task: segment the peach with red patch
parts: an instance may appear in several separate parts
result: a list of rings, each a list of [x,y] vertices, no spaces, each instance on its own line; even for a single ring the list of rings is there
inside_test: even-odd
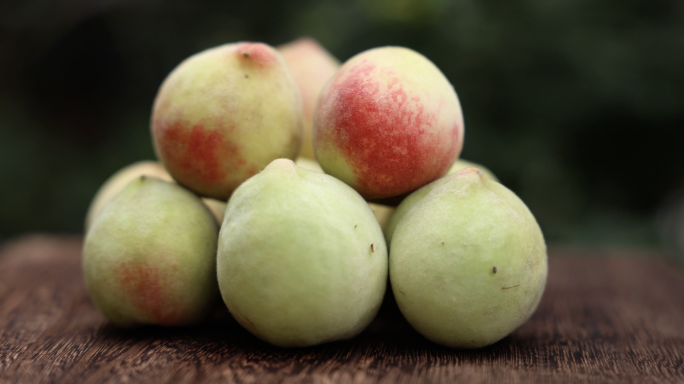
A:
[[[151,323],[169,326],[182,325],[186,316],[180,311],[179,299],[173,290],[172,280],[168,271],[160,271],[158,267],[151,265],[144,265],[139,263],[129,262],[120,266],[119,273],[119,285],[122,293],[129,298],[134,307],[142,313]]]
[[[265,44],[242,42],[218,47],[201,52],[185,60],[165,79],[155,99],[151,127],[155,149],[158,157],[175,180],[199,195],[224,200],[245,180],[277,158],[295,158],[301,145],[302,125],[302,112],[299,91],[282,58],[275,49]]]
[[[445,174],[460,153],[463,142],[463,125],[460,105],[453,88],[433,64],[415,52],[403,48],[387,47],[364,52],[346,62],[320,96],[314,119],[314,148],[318,159],[324,170],[349,184],[367,199],[387,198],[408,193]]]
[[[131,182],[112,199],[105,206],[95,219],[86,236],[83,253],[83,268],[86,286],[95,304],[112,323],[122,326],[134,326],[140,324],[152,324],[168,326],[186,325],[196,323],[207,317],[215,307],[218,294],[218,287],[216,279],[216,256],[218,225],[213,215],[196,195],[177,184],[142,175]]]
[[[246,161],[240,154],[237,146],[225,138],[225,131],[231,131],[227,129],[207,129],[200,123],[191,126],[188,130],[181,120],[171,124],[155,123],[154,128],[159,142],[158,155],[167,166],[176,169],[176,176],[181,182],[196,185],[201,185],[208,188],[224,183],[229,171],[236,172],[243,171]],[[227,188],[235,188],[235,185],[231,185]]]

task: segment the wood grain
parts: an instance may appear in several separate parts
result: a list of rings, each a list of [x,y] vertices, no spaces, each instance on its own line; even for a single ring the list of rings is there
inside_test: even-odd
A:
[[[6,244],[0,252],[0,383],[77,383],[139,382],[330,383],[425,383],[448,382],[493,383],[573,382],[602,383],[684,383],[684,279],[679,271],[656,259],[627,257],[621,254],[571,257],[573,253],[551,252],[548,285],[542,302],[532,319],[511,335],[493,346],[473,351],[453,350],[433,344],[415,332],[402,317],[389,295],[379,315],[367,330],[353,340],[300,349],[281,349],[261,342],[243,329],[222,309],[204,326],[176,329],[153,327],[124,330],[111,326],[92,304],[85,290],[80,268],[81,237],[31,236]]]

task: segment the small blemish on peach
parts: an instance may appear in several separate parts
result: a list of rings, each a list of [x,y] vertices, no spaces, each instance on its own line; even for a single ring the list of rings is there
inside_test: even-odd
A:
[[[240,44],[236,49],[239,55],[240,55],[251,65],[255,65],[260,68],[263,68],[268,65],[278,62],[278,58],[274,53],[273,49],[266,44],[245,42]]]

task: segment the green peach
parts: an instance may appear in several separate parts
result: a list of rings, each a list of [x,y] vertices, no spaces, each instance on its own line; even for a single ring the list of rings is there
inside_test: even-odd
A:
[[[477,168],[468,168],[448,177],[413,204],[396,226],[390,248],[390,280],[395,299],[404,317],[418,332],[436,343],[455,348],[478,348],[497,342],[520,326],[533,314],[543,294],[548,271],[546,247],[542,233],[534,217],[522,201],[504,186],[483,176]]]
[[[118,171],[108,178],[98,190],[91,203],[87,212],[85,224],[85,233],[89,229],[96,217],[102,210],[106,204],[127,186],[132,181],[141,176],[149,176],[170,182],[174,182],[173,178],[159,162],[155,161],[139,161],[125,167]],[[202,202],[209,208],[216,219],[217,223],[221,223],[226,206],[225,202],[209,198],[202,198]]]
[[[225,201],[236,187],[277,158],[284,157],[294,159],[299,151],[302,138],[302,108],[299,90],[282,57],[275,49],[265,44],[244,42],[221,46],[201,52],[188,58],[172,71],[162,84],[154,103],[151,128],[155,150],[158,157],[176,181],[199,195]]]
[[[171,177],[163,166],[159,162],[153,161],[140,161],[129,165],[121,169],[108,178],[98,190],[91,203],[87,212],[85,226],[86,232],[90,227],[95,218],[107,203],[126,187],[130,182],[143,175],[155,177],[167,181],[172,181]]]
[[[143,176],[133,181],[106,205],[94,221],[85,239],[83,254],[83,268],[86,285],[93,302],[112,323],[125,327],[143,324],[152,324],[170,326],[189,325],[203,320],[215,309],[219,296],[216,274],[216,254],[218,227],[213,216],[197,196],[176,184],[149,177]]]
[[[342,182],[330,176],[298,167],[290,160],[280,159],[274,161],[263,171],[240,186],[230,198],[219,236],[217,268],[220,291],[227,307],[236,320],[257,337],[275,345],[284,347],[307,346],[354,337],[372,321],[380,306],[385,292],[387,279],[387,251],[382,232],[370,208],[359,194]]]
[[[384,233],[386,229],[389,224],[390,219],[395,209],[394,207],[373,203],[368,203],[380,225],[380,226]],[[295,160],[295,164],[300,167],[309,170],[324,173],[323,169],[320,166],[316,161],[302,156],[300,156]]]
[[[446,177],[443,177],[425,186],[406,197],[401,203],[393,212],[387,220],[387,224],[383,228],[388,244],[390,244],[396,225],[413,204],[421,199],[435,188],[448,181]],[[466,168],[477,167],[484,176],[490,179],[498,182],[498,180],[492,172],[476,163],[460,159],[453,163],[446,175],[451,175]]]

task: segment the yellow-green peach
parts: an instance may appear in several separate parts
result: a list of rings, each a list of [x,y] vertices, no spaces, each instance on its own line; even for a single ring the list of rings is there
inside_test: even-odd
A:
[[[140,161],[122,168],[107,179],[98,190],[96,194],[91,202],[86,215],[85,230],[87,232],[95,218],[106,204],[130,183],[130,182],[143,175],[155,177],[167,181],[172,181],[172,178],[160,163],[155,161]]]
[[[390,279],[393,293],[400,310],[409,323],[421,334],[436,343],[455,348],[479,348],[498,342],[528,320],[538,306],[544,290],[548,271],[546,247],[542,233],[533,215],[526,206],[514,193],[495,181],[484,177],[477,168],[468,168],[439,180],[441,184],[415,202],[398,223],[391,241],[390,254]]]
[[[227,307],[236,320],[249,331],[261,339],[278,346],[288,347],[309,346],[353,337],[362,331],[376,315],[384,296],[387,279],[387,250],[380,227],[368,205],[360,195],[344,183],[326,174],[301,168],[288,159],[278,159],[241,185],[230,198],[219,236],[217,268],[220,291]]]
[[[435,188],[448,181],[445,176],[414,192],[401,201],[400,205],[393,211],[386,224],[383,228],[387,240],[388,246],[391,242],[392,236],[397,224],[413,204],[421,199]],[[478,164],[466,160],[458,159],[452,166],[447,173],[448,176],[466,168],[475,167],[479,169],[485,177],[498,182],[498,180],[492,172]]]
[[[321,93],[314,114],[313,141],[316,158],[326,172],[350,185],[369,201],[407,194],[444,175],[458,157],[463,145],[464,125],[459,101],[453,87],[439,69],[429,60],[415,51],[400,47],[380,47],[363,52],[347,60]]]
[[[90,205],[86,215],[85,232],[87,232],[95,218],[108,202],[120,192],[132,181],[141,176],[149,176],[170,182],[175,182],[163,166],[159,162],[146,160],[137,162],[129,165],[118,171],[107,179],[103,185],[99,188]],[[209,198],[202,198],[202,202],[209,208],[219,224],[222,222],[224,211],[226,206],[225,202]]]
[[[83,270],[87,289],[94,303],[113,324],[126,327],[145,324],[169,326],[179,326],[197,323],[210,315],[219,301],[219,294],[216,273],[216,256],[218,225],[210,212],[196,195],[174,183],[169,183],[152,177],[142,176],[133,181],[110,201],[96,217],[85,239],[83,254]]]
[[[385,232],[393,213],[395,209],[394,207],[373,203],[368,203],[373,212],[381,228],[385,234]],[[301,156],[295,160],[295,164],[300,167],[305,169],[319,172],[323,173],[323,171],[319,164],[314,160]]]
[[[244,42],[224,45],[201,52],[188,58],[172,71],[162,84],[154,103],[151,127],[155,150],[158,157],[177,182],[200,195],[226,201],[233,190],[245,180],[260,171],[273,160],[280,157],[295,158],[300,149],[302,132],[302,110],[299,89],[280,54],[273,48],[265,44]]]

